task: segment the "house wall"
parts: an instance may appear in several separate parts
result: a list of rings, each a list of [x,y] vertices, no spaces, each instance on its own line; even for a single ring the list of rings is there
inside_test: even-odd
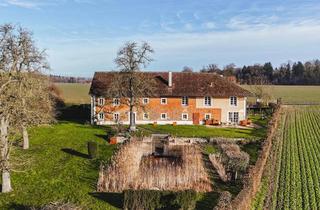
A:
[[[188,106],[182,105],[182,99],[170,97],[171,98],[167,98],[167,104],[161,104],[161,98],[149,98],[149,103],[145,105],[137,110],[133,110],[136,112],[136,120],[137,124],[146,124],[156,122],[159,124],[172,124],[174,121],[178,124],[193,124],[193,113],[199,113],[200,117],[200,125],[205,118],[205,114],[211,114],[211,119],[217,120],[225,124],[228,120],[228,111],[235,111],[239,112],[239,120],[245,119],[246,117],[245,111],[246,107],[245,103],[246,99],[244,98],[238,98],[238,105],[235,107],[230,105],[229,98],[212,98],[212,106],[208,107],[204,105],[204,98],[189,97]],[[97,115],[100,111],[105,113],[105,117],[104,121],[98,121],[97,124],[114,124],[113,113],[120,113],[120,121],[125,124],[129,124],[129,108],[127,105],[113,106],[112,104],[112,100],[105,100],[105,106],[98,106],[98,97],[93,98],[92,106],[95,107],[91,110]],[[182,120],[182,113],[188,113],[188,120]],[[161,113],[167,113],[168,119],[161,119]],[[149,113],[149,119],[143,119],[143,113]],[[122,103],[126,102],[122,99]]]
[[[230,105],[230,99],[228,98],[211,98],[212,102],[212,108],[216,108],[221,109],[221,122],[225,123],[228,122],[228,113],[231,112],[239,112],[239,120],[242,120],[247,118],[246,113],[246,100],[248,100],[244,97],[237,97],[237,106]],[[204,101],[202,97],[196,99],[197,108],[201,108],[204,107]]]

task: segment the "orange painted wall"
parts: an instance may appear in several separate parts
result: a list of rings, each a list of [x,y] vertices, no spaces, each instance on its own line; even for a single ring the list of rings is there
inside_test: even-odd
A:
[[[168,119],[166,120],[175,121],[182,121],[182,113],[188,113],[188,121],[192,121],[193,113],[200,113],[200,120],[204,119],[206,113],[210,113],[212,119],[216,120],[221,121],[221,108],[196,108],[196,98],[189,98],[188,102],[188,106],[183,106],[181,103],[181,97],[178,98],[167,98],[167,104],[161,104],[160,98],[149,98],[149,103],[145,105],[138,110],[134,110],[137,112],[137,121],[143,120],[143,113],[149,113],[149,121],[157,121],[164,120],[161,117],[161,113],[167,113]],[[105,106],[96,106],[96,113],[99,113],[102,109],[105,114],[105,120],[113,120],[113,115],[112,113],[116,112],[120,112],[120,121],[128,121],[128,115],[129,109],[127,105],[113,106],[111,100],[105,100]],[[97,98],[96,103],[97,105],[98,100]]]

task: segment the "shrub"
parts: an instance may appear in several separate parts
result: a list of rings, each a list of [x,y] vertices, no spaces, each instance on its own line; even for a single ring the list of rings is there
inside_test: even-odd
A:
[[[240,172],[244,173],[248,167],[250,158],[248,154],[242,151],[238,145],[233,143],[224,143],[219,145],[222,150],[222,161],[229,171],[232,172],[234,179],[236,180],[238,176],[238,172]]]
[[[190,210],[195,208],[197,198],[197,194],[194,190],[190,190],[174,192],[167,191],[149,190],[127,190],[123,192],[124,196],[124,200],[123,209],[138,210],[144,210],[167,209],[173,209]]]
[[[126,209],[135,210],[153,210],[157,208],[161,208],[161,202],[160,204],[161,196],[162,191],[150,190],[127,190],[123,192],[124,196],[124,201],[123,208],[126,210]]]
[[[233,209],[231,204],[232,196],[230,192],[226,191],[225,191],[221,193],[218,203],[214,209],[215,210],[229,210]]]
[[[98,144],[95,142],[88,142],[88,154],[91,159],[96,158],[98,153]]]
[[[181,208],[179,209],[188,210],[195,209],[196,204],[197,194],[194,190],[187,190],[179,192],[177,192],[175,197],[174,204],[178,205]]]

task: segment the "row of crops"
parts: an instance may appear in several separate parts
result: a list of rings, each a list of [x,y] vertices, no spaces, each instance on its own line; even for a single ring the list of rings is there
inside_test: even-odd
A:
[[[278,134],[274,142],[273,148],[269,158],[269,161],[261,189],[256,198],[253,209],[320,209],[320,106],[295,106],[283,108],[282,123],[279,128]]]

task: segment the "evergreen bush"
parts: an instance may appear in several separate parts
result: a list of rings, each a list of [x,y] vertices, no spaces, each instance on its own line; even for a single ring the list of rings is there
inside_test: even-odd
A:
[[[98,151],[98,144],[95,142],[88,142],[88,154],[91,159],[93,159],[97,157]]]

